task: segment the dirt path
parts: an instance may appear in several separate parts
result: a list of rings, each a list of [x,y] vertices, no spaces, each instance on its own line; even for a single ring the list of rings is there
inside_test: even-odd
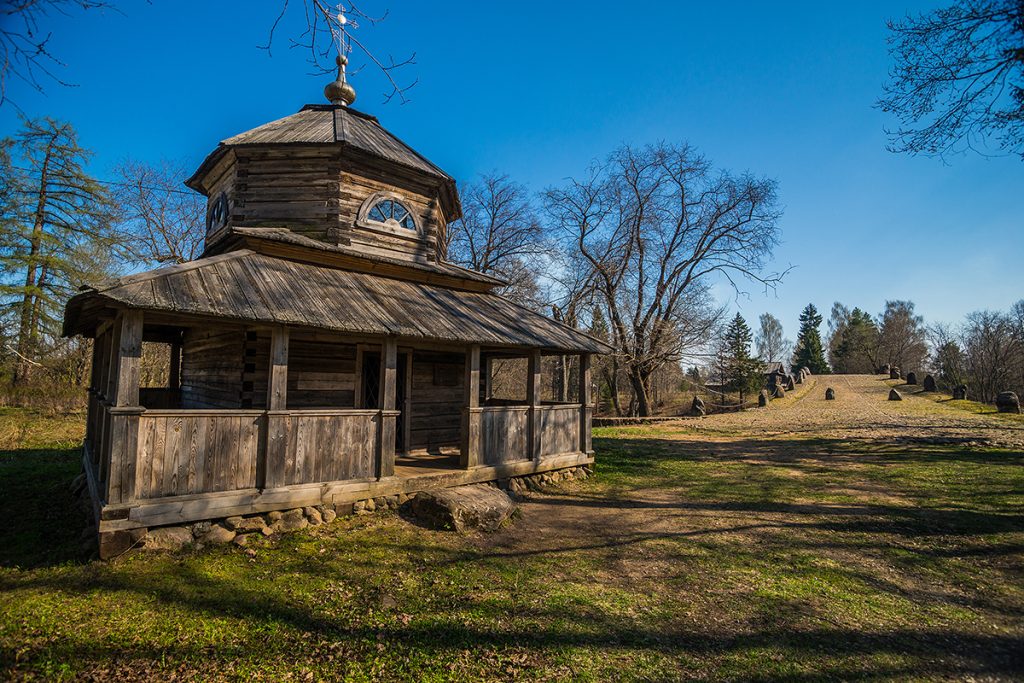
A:
[[[823,471],[834,475],[823,488],[808,490],[808,497],[816,491],[855,501],[866,508],[852,508],[852,514],[873,514],[872,509],[879,506],[913,507],[915,503],[880,481],[860,475],[864,464],[884,451],[887,455],[924,448],[1024,448],[1024,422],[990,414],[977,414],[949,405],[946,401],[917,394],[921,387],[898,386],[905,399],[897,403],[886,398],[893,383],[880,376],[839,375],[814,377],[784,399],[773,401],[767,408],[641,428],[635,444],[638,450],[653,446],[677,452],[679,460],[711,460],[701,474],[709,480],[734,467],[771,463],[773,476],[821,477]],[[648,539],[712,537],[722,532],[755,538],[790,525],[806,524],[808,513],[820,516],[842,508],[798,496],[778,500],[778,509],[768,511],[762,503],[755,513],[698,497],[692,492],[700,482],[699,478],[690,487],[659,485],[595,492],[593,485],[565,487],[557,493],[531,495],[522,505],[519,521],[509,530],[476,540],[478,545],[507,553],[556,553],[589,548],[622,548],[620,577],[626,580],[650,571],[636,552],[636,544]],[[836,389],[835,401],[823,399],[827,386]],[[639,464],[651,455],[643,451],[634,454]],[[598,443],[597,466],[600,472],[602,455]]]

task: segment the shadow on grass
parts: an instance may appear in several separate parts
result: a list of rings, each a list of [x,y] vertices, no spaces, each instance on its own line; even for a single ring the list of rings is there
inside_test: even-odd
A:
[[[89,557],[90,551],[83,547],[82,532],[90,524],[87,511],[69,489],[69,484],[81,470],[81,450],[77,448],[36,450],[0,450],[0,517],[4,522],[0,527],[0,566],[30,568],[82,561]]]

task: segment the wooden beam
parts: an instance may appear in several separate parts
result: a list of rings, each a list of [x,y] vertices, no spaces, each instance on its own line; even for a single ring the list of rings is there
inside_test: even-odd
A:
[[[580,452],[590,455],[593,451],[591,430],[593,411],[593,403],[591,369],[591,354],[585,353],[579,355],[578,392],[578,399],[580,403],[580,421],[579,430]]]
[[[126,310],[115,324],[115,335],[117,342],[113,349],[117,356],[116,371],[111,373],[113,392],[110,420],[109,459],[106,482],[107,501],[113,505],[132,499],[138,456],[138,439],[139,415],[143,410],[139,405],[140,362],[142,350],[143,314],[138,310]]]
[[[283,326],[277,326],[272,330],[269,375],[268,380],[266,405],[268,410],[285,410],[287,405],[287,384],[289,341],[289,329]]]
[[[379,444],[378,473],[379,478],[390,477],[394,475],[397,416],[394,412],[396,403],[397,369],[397,339],[393,337],[388,337],[381,343],[381,354],[379,407],[381,411],[381,431]]]
[[[481,462],[480,443],[480,409],[479,405],[480,389],[480,345],[471,345],[466,352],[464,388],[464,403],[461,428],[460,461],[461,466],[465,468],[473,468],[479,466]]]
[[[542,432],[540,422],[539,408],[541,403],[541,353],[539,349],[533,349],[528,356],[527,391],[527,402],[530,409],[528,419],[528,446],[530,459],[535,460],[539,459],[542,448]]]
[[[174,391],[180,389],[181,383],[181,365],[182,343],[180,341],[171,343],[170,348],[170,361],[168,387]]]
[[[403,446],[403,454],[408,455],[411,449],[412,409],[413,362],[413,352],[408,350],[405,354],[404,403],[400,408],[402,412],[403,428],[404,439]]]

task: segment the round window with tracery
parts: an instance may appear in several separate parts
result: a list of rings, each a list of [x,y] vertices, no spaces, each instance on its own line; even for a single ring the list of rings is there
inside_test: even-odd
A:
[[[368,220],[388,225],[398,226],[410,230],[415,230],[416,226],[415,221],[411,213],[404,205],[397,201],[389,199],[382,199],[375,204],[370,210],[367,215]]]

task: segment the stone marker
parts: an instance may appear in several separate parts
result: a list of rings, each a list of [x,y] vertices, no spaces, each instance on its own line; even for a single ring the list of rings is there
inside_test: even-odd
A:
[[[825,390],[825,400],[830,401],[835,399],[835,393],[833,388],[830,387]]]
[[[485,531],[495,531],[518,507],[507,494],[499,488],[483,485],[469,485],[420,493],[408,503],[409,510],[416,518],[435,529],[448,529],[460,532],[475,528]]]
[[[890,379],[902,379],[901,369],[897,366],[891,366],[890,371]]]
[[[758,395],[758,406],[763,408],[767,406],[769,400],[769,396],[767,390],[761,390]]]
[[[902,395],[895,389],[891,389],[889,393],[888,400],[891,401],[902,401]]]
[[[691,411],[694,415],[699,416],[704,416],[706,413],[706,409],[704,401],[700,397],[695,395],[692,402],[691,407]]]
[[[915,372],[908,372],[906,379],[906,384],[911,385],[917,385],[917,377]]]
[[[999,392],[996,398],[996,404],[998,412],[1003,413],[1012,413],[1021,414],[1021,409],[1019,399],[1015,392],[1009,391]]]
[[[775,387],[771,397],[778,399],[785,397],[785,388],[780,384]]]
[[[793,375],[787,375],[786,380],[785,387],[787,391],[795,391],[795,381]]]
[[[953,400],[967,400],[967,388],[965,384],[960,384],[953,389]]]
[[[923,381],[923,391],[928,392],[933,392],[937,391],[937,388],[935,380],[933,376],[929,374],[930,375],[926,375]]]

